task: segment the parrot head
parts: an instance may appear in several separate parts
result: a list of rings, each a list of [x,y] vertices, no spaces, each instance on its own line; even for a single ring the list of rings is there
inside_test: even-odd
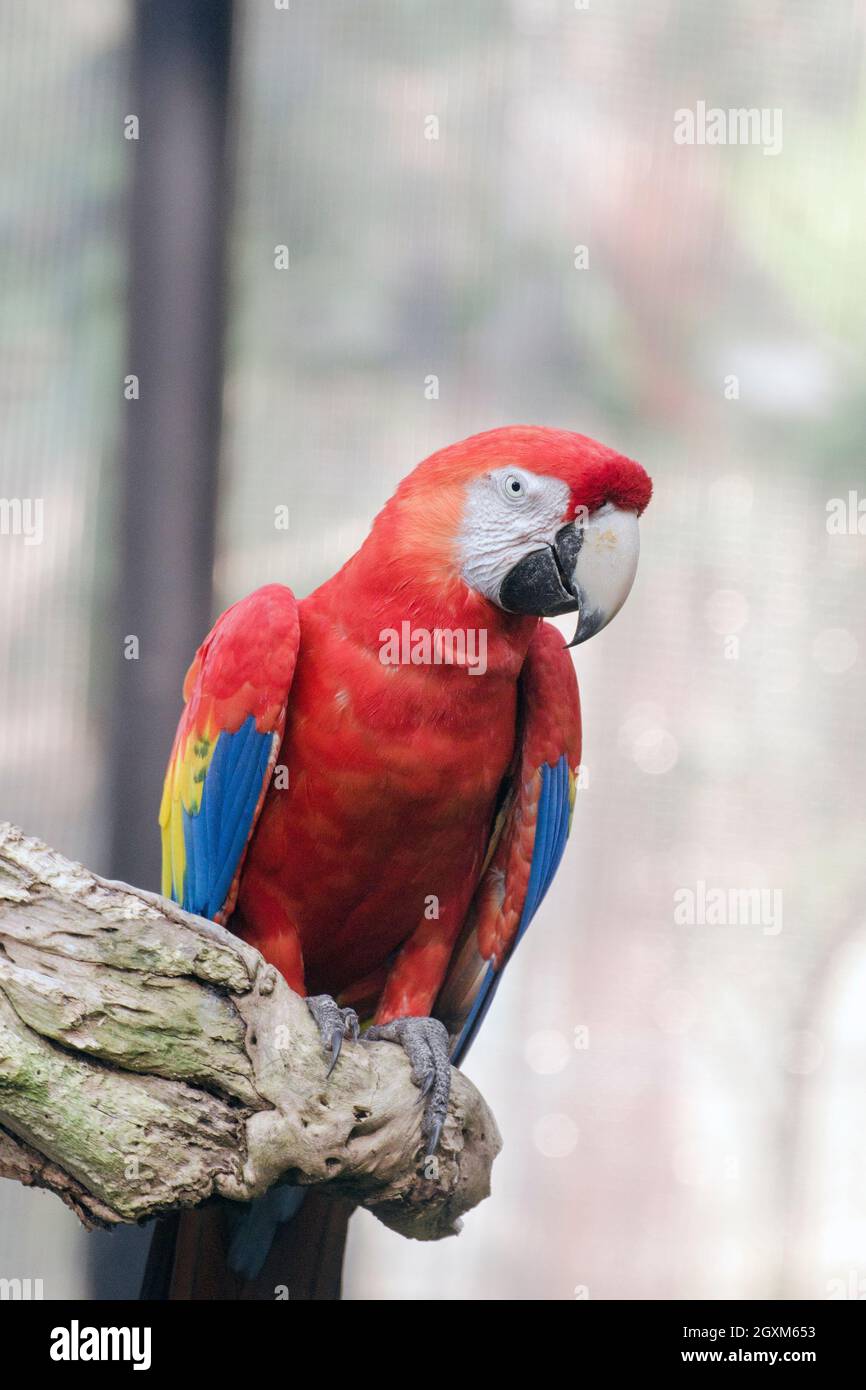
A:
[[[568,431],[520,426],[487,431],[438,452],[419,465],[403,484],[394,500],[411,517],[416,559],[420,548],[443,564],[471,590],[509,614],[545,617],[577,612],[579,621],[571,645],[581,643],[606,626],[624,604],[635,577],[639,552],[639,517],[651,498],[652,482],[641,466],[592,439]]]

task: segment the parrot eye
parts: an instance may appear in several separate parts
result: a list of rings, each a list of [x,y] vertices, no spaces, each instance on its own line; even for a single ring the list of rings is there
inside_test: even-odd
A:
[[[510,500],[514,500],[522,498],[526,493],[526,488],[521,478],[515,474],[511,474],[506,476],[503,483],[503,490],[506,497]]]

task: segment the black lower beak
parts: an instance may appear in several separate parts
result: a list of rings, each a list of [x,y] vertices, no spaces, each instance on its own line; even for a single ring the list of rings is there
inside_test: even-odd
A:
[[[579,607],[580,599],[571,581],[582,540],[582,532],[571,522],[561,529],[553,543],[526,555],[508,572],[500,588],[499,602],[507,611],[542,616],[554,616],[573,611]]]

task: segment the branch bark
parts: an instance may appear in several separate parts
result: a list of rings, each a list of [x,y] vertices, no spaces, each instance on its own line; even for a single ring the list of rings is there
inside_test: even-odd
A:
[[[436,1161],[424,1160],[418,1096],[403,1052],[391,1043],[346,1043],[334,1073],[326,1080],[327,1058],[308,1008],[258,952],[212,922],[191,915],[159,896],[100,878],[10,825],[0,825],[0,1175],[53,1190],[89,1226],[131,1223],[217,1196],[247,1202],[280,1181],[323,1187],[368,1208],[385,1224],[409,1237],[435,1240],[459,1231],[461,1216],[489,1194],[491,1165],[501,1145],[494,1117],[470,1081],[454,1070],[449,1112]]]

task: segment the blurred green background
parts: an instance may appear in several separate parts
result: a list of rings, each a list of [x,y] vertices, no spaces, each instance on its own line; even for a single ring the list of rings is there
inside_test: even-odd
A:
[[[307,593],[348,556],[398,479],[432,449],[491,426],[525,421],[579,429],[640,460],[655,479],[636,590],[615,625],[575,655],[584,703],[586,776],[563,869],[505,982],[466,1068],[494,1108],[505,1141],[490,1201],[469,1217],[461,1237],[432,1247],[407,1243],[362,1212],[351,1222],[347,1298],[572,1299],[866,1296],[866,930],[864,849],[866,533],[830,534],[827,503],[866,496],[866,325],[863,254],[866,150],[863,3],[600,0],[406,0],[358,5],[350,0],[241,0],[236,4],[230,139],[234,182],[213,612],[267,580]],[[110,738],[118,655],[109,613],[124,559],[118,524],[127,363],[128,203],[136,150],[122,135],[129,110],[133,10],[120,0],[72,0],[55,7],[0,0],[0,247],[4,290],[0,337],[0,498],[44,498],[44,543],[0,535],[0,814],[98,870],[110,871]],[[55,1198],[0,1183],[0,1273],[44,1278],[47,1297],[132,1289],[142,1240],[85,1236]],[[784,147],[676,145],[673,112],[697,104],[782,110]],[[699,885],[780,890],[783,925],[677,926],[675,893]],[[276,505],[289,504],[290,531],[273,528]],[[289,269],[274,268],[276,246],[289,247]],[[167,754],[172,727],[149,732]]]

